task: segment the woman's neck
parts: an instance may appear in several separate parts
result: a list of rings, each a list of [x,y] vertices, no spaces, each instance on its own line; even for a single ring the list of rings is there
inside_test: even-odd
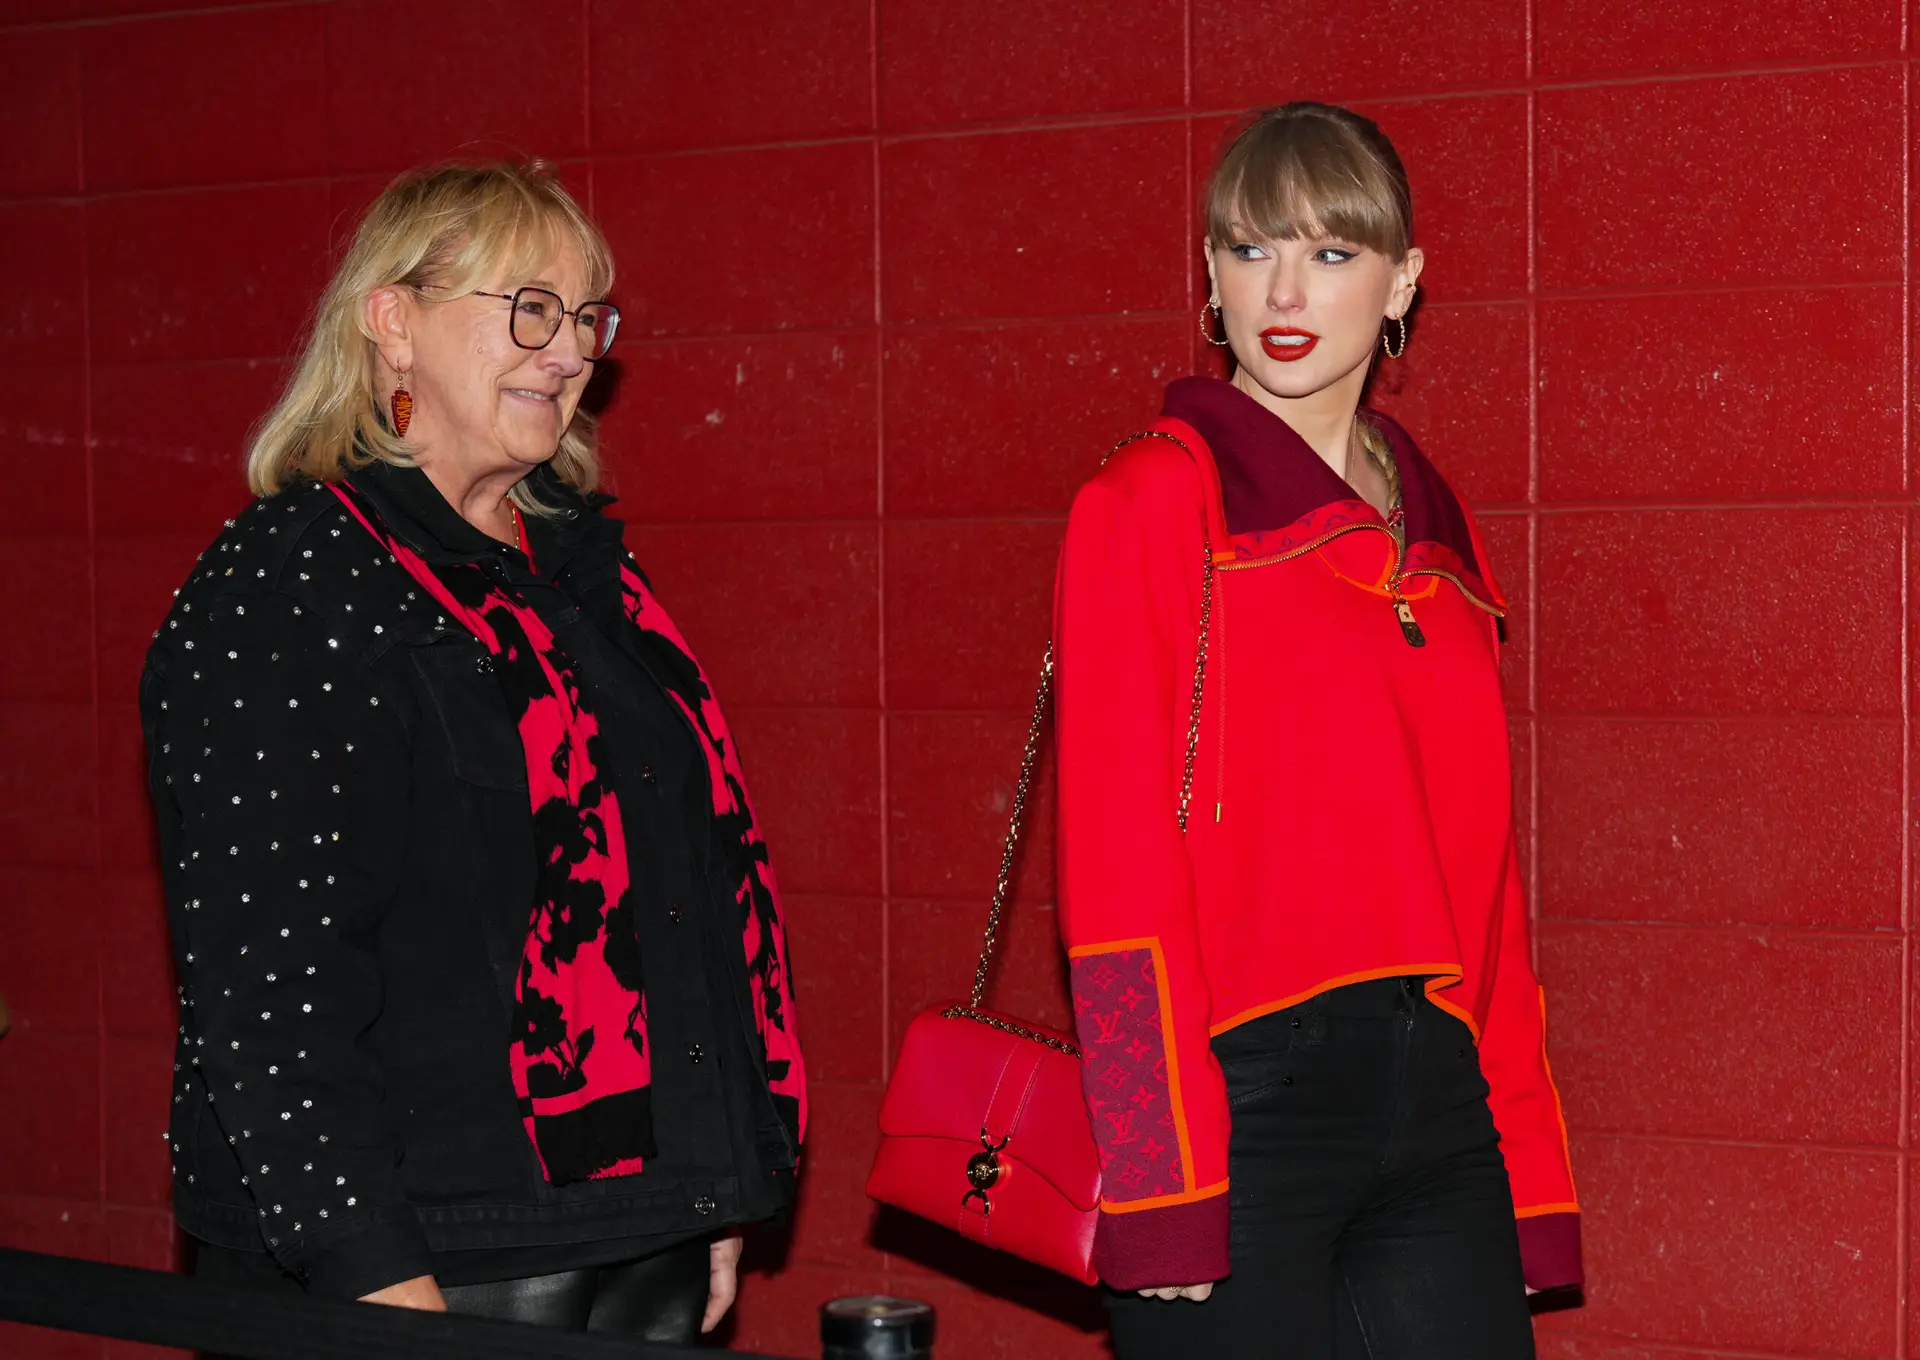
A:
[[[518,547],[518,535],[509,493],[525,476],[525,469],[515,468],[476,471],[462,467],[457,459],[422,458],[418,465],[446,501],[472,526],[502,542]]]

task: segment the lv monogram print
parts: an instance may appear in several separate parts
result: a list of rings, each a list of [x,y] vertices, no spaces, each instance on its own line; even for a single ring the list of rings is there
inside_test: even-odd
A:
[[[1084,1050],[1083,1080],[1101,1149],[1104,1196],[1109,1202],[1130,1202],[1180,1193],[1186,1189],[1163,1024],[1164,1001],[1153,948],[1144,945],[1073,957],[1070,973],[1078,1033]]]

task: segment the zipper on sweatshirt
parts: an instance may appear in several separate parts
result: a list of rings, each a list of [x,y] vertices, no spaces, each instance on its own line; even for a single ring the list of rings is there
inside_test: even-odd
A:
[[[1456,574],[1439,568],[1404,569],[1404,551],[1389,527],[1382,524],[1358,523],[1338,527],[1288,551],[1250,561],[1217,562],[1218,572],[1246,571],[1295,560],[1344,535],[1361,531],[1385,532],[1393,546],[1394,565],[1387,582],[1388,596],[1405,640],[1411,647],[1423,647],[1427,640],[1404,594],[1405,581],[1414,576],[1429,576],[1452,583],[1469,603],[1493,617],[1504,633],[1505,609],[1477,597]],[[1227,649],[1223,646],[1226,591],[1216,594],[1214,638],[1209,650],[1218,658],[1217,740],[1215,824],[1223,822],[1226,765],[1227,691]]]
[[[1361,522],[1340,526],[1282,553],[1245,562],[1221,563],[1221,571],[1247,571],[1291,561],[1317,550],[1336,539],[1354,532],[1371,531],[1386,534],[1392,546],[1394,564],[1385,584],[1388,597],[1408,646],[1425,646],[1425,637],[1404,594],[1404,583],[1413,576],[1430,576],[1452,583],[1469,603],[1500,620],[1504,620],[1505,610],[1476,596],[1456,574],[1440,568],[1404,568],[1404,550],[1385,524]]]

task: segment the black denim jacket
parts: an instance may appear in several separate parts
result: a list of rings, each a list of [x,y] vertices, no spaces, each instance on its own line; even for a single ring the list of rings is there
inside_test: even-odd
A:
[[[420,472],[373,465],[353,478],[391,531],[432,564],[478,562],[538,610],[597,692],[622,805],[636,809],[634,872],[654,1069],[653,1113],[660,1154],[641,1174],[556,1186],[546,1183],[523,1129],[508,1068],[513,984],[534,892],[533,830],[520,739],[482,645],[437,608],[327,489],[307,484],[250,506],[203,553],[152,644],[140,694],[182,1004],[171,1127],[177,1219],[187,1232],[222,1247],[265,1251],[313,1292],[350,1298],[419,1274],[460,1282],[622,1259],[706,1230],[777,1216],[790,1202],[796,1149],[769,1096],[710,811],[703,760],[654,677],[666,664],[620,613],[621,524],[541,472],[538,494],[562,514],[528,519],[535,563],[466,525]]]

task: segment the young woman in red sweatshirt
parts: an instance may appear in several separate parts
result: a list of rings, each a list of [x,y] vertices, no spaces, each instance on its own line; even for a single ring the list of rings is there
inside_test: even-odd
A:
[[[1121,1360],[1176,1356],[1500,1360],[1534,1355],[1526,1293],[1579,1283],[1578,1215],[1515,856],[1509,739],[1497,670],[1505,607],[1470,514],[1400,426],[1359,405],[1371,363],[1400,352],[1420,270],[1406,177],[1394,149],[1372,122],[1333,106],[1297,103],[1262,114],[1226,151],[1207,194],[1208,339],[1232,347],[1234,380],[1177,380],[1149,431],[1123,444],[1074,502],[1058,584],[1061,901],[1088,1100],[1105,1172],[1095,1251]]]

